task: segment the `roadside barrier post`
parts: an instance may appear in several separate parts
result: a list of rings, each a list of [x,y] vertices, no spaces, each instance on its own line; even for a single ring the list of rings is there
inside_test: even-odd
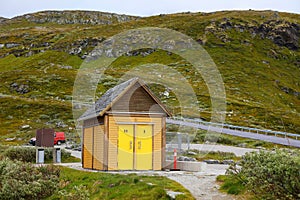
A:
[[[174,148],[174,168],[176,171],[177,167],[177,155],[176,148]]]

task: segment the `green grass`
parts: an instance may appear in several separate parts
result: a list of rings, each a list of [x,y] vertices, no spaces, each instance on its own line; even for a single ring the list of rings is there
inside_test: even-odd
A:
[[[6,143],[5,138],[16,136],[21,139],[11,143],[16,144],[24,142],[33,135],[35,129],[48,126],[47,121],[52,120],[62,120],[69,126],[73,128],[71,104],[73,86],[77,71],[83,60],[78,57],[94,49],[91,44],[84,48],[79,56],[70,55],[67,53],[74,47],[70,45],[85,39],[97,39],[101,41],[121,32],[134,28],[151,27],[169,28],[180,32],[189,36],[195,40],[200,40],[204,42],[203,48],[207,51],[217,65],[224,82],[227,103],[226,123],[236,125],[290,132],[295,133],[300,133],[299,108],[300,97],[293,94],[300,91],[299,79],[300,75],[299,65],[300,51],[278,46],[268,39],[252,35],[247,27],[259,27],[263,23],[274,20],[274,11],[224,11],[212,13],[183,13],[159,16],[146,17],[133,21],[108,25],[90,25],[72,24],[60,25],[53,23],[36,24],[25,20],[17,21],[0,25],[0,44],[12,42],[23,44],[18,47],[0,49],[0,95],[6,97],[0,99],[2,109],[0,113],[1,126],[0,135],[0,143]],[[200,116],[209,121],[211,116],[211,101],[207,87],[200,74],[195,71],[189,63],[177,55],[158,50],[147,56],[121,56],[105,71],[106,78],[99,82],[95,97],[99,98],[105,91],[117,84],[118,78],[123,76],[126,72],[137,69],[137,73],[143,74],[150,78],[150,74],[140,71],[135,67],[145,64],[157,63],[165,65],[183,75],[192,87],[197,97],[199,110],[192,109],[184,114],[191,116]],[[171,92],[168,99],[162,94],[166,87],[151,83],[150,87],[157,96],[176,114],[180,114],[182,109],[175,94]],[[280,20],[299,24],[299,14],[278,13]],[[225,17],[234,25],[246,27],[245,31],[241,32],[237,29],[220,29],[220,25],[225,22]],[[29,85],[29,92],[25,94],[18,93],[11,87],[12,83]],[[31,124],[32,130],[20,130],[20,126],[26,123]],[[40,52],[28,57],[23,56],[30,51]],[[46,42],[50,43],[50,47],[38,46]],[[286,93],[281,89],[284,87],[289,88],[290,92]],[[72,69],[64,69],[60,66],[72,66]],[[46,120],[40,115],[47,115],[51,118]],[[183,106],[190,107],[187,102],[181,102]],[[229,42],[222,41],[222,37],[226,37]],[[180,92],[187,96],[185,89]],[[18,58],[12,54],[21,54]],[[177,86],[183,86],[179,82]]]
[[[224,175],[220,175],[217,177],[217,181],[222,184],[220,188],[220,190],[229,194],[237,195],[245,193],[246,189],[242,182],[235,178],[236,179],[229,177],[231,176]]]
[[[114,174],[99,172],[92,172],[80,171],[68,168],[61,168],[60,183],[60,191],[52,195],[49,199],[57,199],[61,197],[60,194],[62,193],[71,196],[76,194],[76,188],[80,187],[82,189],[81,193],[85,193],[89,195],[89,199],[132,199],[170,199],[166,194],[165,190],[170,190],[185,193],[181,196],[185,199],[194,199],[190,193],[184,188],[179,184],[167,178],[158,176],[140,176],[136,174],[122,175],[118,174]]]
[[[189,150],[196,153],[196,155],[183,154],[185,155],[183,156],[187,156],[195,158],[199,161],[207,160],[210,159],[222,161],[225,160],[232,160],[237,161],[241,159],[241,157],[237,157],[234,153],[226,152],[219,152],[221,151],[213,152],[193,150]]]
[[[198,130],[192,142],[195,143],[215,142],[219,144],[234,146],[237,146],[249,148],[263,147],[268,149],[279,148],[284,148],[287,147],[279,144],[275,144],[263,141],[256,140],[245,138],[234,136],[224,134],[216,133],[213,132],[207,133],[207,131],[202,130]],[[294,147],[289,147],[292,148]]]
[[[16,138],[12,141],[7,141],[4,143],[15,144],[13,145],[28,143],[29,139],[35,136],[36,130],[44,127],[53,128],[57,131],[61,131],[68,132],[68,127],[74,127],[71,112],[71,106],[72,105],[53,100],[45,101],[36,101],[32,99],[23,98],[19,97],[20,98],[0,98],[0,102],[3,107],[0,112],[0,118],[3,122],[1,125],[2,130],[0,133],[0,137],[2,140],[2,144],[6,138]],[[60,121],[64,121],[68,126],[63,128],[57,128],[56,123]],[[30,125],[31,128],[26,129],[22,129],[22,125]]]
[[[81,162],[81,159],[73,156],[71,156],[66,158],[62,157],[62,163],[72,163]]]

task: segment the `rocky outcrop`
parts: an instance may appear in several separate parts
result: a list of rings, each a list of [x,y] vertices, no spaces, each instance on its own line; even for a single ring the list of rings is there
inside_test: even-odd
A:
[[[93,11],[42,11],[44,12],[39,12],[16,17],[12,19],[12,21],[19,20],[25,20],[31,22],[42,24],[43,23],[69,24],[86,24],[95,25],[99,24],[103,25],[107,25],[115,23],[125,22],[139,19],[139,17],[133,16],[123,15]]]
[[[13,90],[20,94],[25,94],[29,92],[30,90],[29,91],[29,86],[25,84],[12,83],[10,86],[12,90]]]
[[[12,48],[20,46],[20,44],[16,43],[6,43],[5,46],[7,48]]]
[[[6,21],[7,19],[8,21],[8,19],[1,17],[0,18],[0,24]]]
[[[102,38],[84,38],[86,39],[78,40],[76,41],[71,44],[68,49],[68,53],[72,55],[78,55],[82,53],[82,51],[88,47],[95,47],[100,43],[106,39]]]
[[[34,27],[33,30],[42,30],[43,34],[35,35],[30,32],[20,33],[16,33],[11,37],[5,34],[0,37],[0,58],[13,54],[18,57],[23,56],[27,57],[49,50],[54,50],[66,52],[71,55],[76,55],[83,59],[91,57],[92,59],[103,54],[109,57],[119,56],[118,52],[111,49],[109,41],[105,41],[103,53],[94,48],[107,39],[101,36],[89,35],[68,40],[64,40],[56,39],[65,37],[65,33],[52,34],[56,32],[42,23],[69,24],[86,24],[90,25],[99,24],[111,24],[125,22],[140,19],[138,17],[108,13],[89,11],[46,11],[36,13],[28,14],[10,19],[0,18],[0,23],[3,19],[5,24],[15,22],[22,23],[26,21],[42,24]],[[255,20],[250,21],[246,19],[243,20],[237,17],[229,17],[221,19],[211,19],[202,27],[194,31],[200,32],[204,29],[204,33],[203,37],[195,38],[202,46],[211,41],[207,36],[212,34],[219,39],[213,44],[222,46],[226,43],[234,42],[238,42],[242,45],[246,45],[250,46],[253,42],[252,38],[258,38],[270,40],[276,45],[286,47],[292,50],[299,50],[300,25],[291,21],[286,21],[278,16],[268,19],[263,18],[263,21]],[[127,45],[125,43],[118,48],[128,56],[146,56],[156,51],[152,49],[143,50],[129,51],[121,49]],[[275,51],[270,50],[269,57],[277,59],[278,55]],[[172,49],[174,41],[173,40],[163,45],[168,49]],[[251,37],[241,39],[244,33],[250,33]],[[296,60],[295,65],[300,66],[300,61]],[[190,27],[192,31],[195,24],[191,24]],[[131,41],[134,40],[134,37],[127,39]],[[77,29],[83,31],[86,29]],[[189,44],[184,44],[183,47]]]
[[[298,24],[282,20],[270,20],[263,22],[265,23],[260,24],[257,22],[248,23],[250,22],[243,21],[235,22],[238,20],[225,18],[221,22],[217,21],[212,21],[210,25],[205,28],[205,33],[212,33],[224,43],[233,41],[226,32],[228,30],[234,30],[241,33],[245,31],[250,32],[253,37],[260,37],[263,39],[269,39],[273,41],[276,45],[280,46],[284,46],[292,50],[298,50],[299,48],[300,29],[300,25]],[[200,38],[198,43],[204,43]]]
[[[300,27],[300,25],[298,24],[293,23],[280,20],[271,20],[273,21],[268,21],[259,26],[259,28],[255,31],[259,34],[264,38],[264,37],[270,39],[276,44],[280,46],[284,46],[292,50],[297,50],[299,47]]]

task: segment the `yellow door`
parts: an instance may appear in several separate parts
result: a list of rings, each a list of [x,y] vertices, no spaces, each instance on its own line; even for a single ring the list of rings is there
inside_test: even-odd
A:
[[[136,125],[135,142],[135,169],[138,170],[151,170],[152,168],[152,125]]]
[[[133,125],[121,125],[120,124],[118,134],[119,132],[118,143],[118,169],[121,170],[132,170],[133,168]]]

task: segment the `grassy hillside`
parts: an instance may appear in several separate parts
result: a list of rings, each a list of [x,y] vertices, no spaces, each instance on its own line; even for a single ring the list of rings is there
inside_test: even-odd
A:
[[[0,143],[22,143],[35,134],[35,129],[43,127],[53,127],[57,130],[74,132],[74,124],[72,114],[71,104],[73,85],[77,71],[84,59],[93,48],[106,39],[125,30],[144,27],[157,27],[173,29],[189,36],[201,44],[210,55],[216,64],[221,74],[225,84],[227,104],[226,122],[238,125],[271,129],[296,133],[300,133],[300,53],[299,48],[300,26],[300,15],[270,11],[229,11],[210,13],[185,13],[155,16],[142,18],[121,16],[115,14],[77,11],[66,11],[60,12],[54,11],[30,14],[12,19],[0,21],[0,100],[1,104],[0,117],[1,124],[0,137]],[[209,120],[211,108],[209,94],[205,83],[199,74],[196,74],[191,65],[180,57],[160,50],[150,51],[145,49],[119,58],[107,69],[105,81],[99,83],[96,98],[101,96],[105,91],[116,84],[119,77],[129,70],[142,64],[153,63],[160,63],[176,70],[186,77],[196,93],[198,98],[201,117]],[[151,85],[151,89],[175,112],[179,111],[178,102],[172,94],[168,97],[164,96],[165,87],[157,85]],[[30,128],[21,127],[28,124]],[[146,51],[148,55],[140,53]]]

